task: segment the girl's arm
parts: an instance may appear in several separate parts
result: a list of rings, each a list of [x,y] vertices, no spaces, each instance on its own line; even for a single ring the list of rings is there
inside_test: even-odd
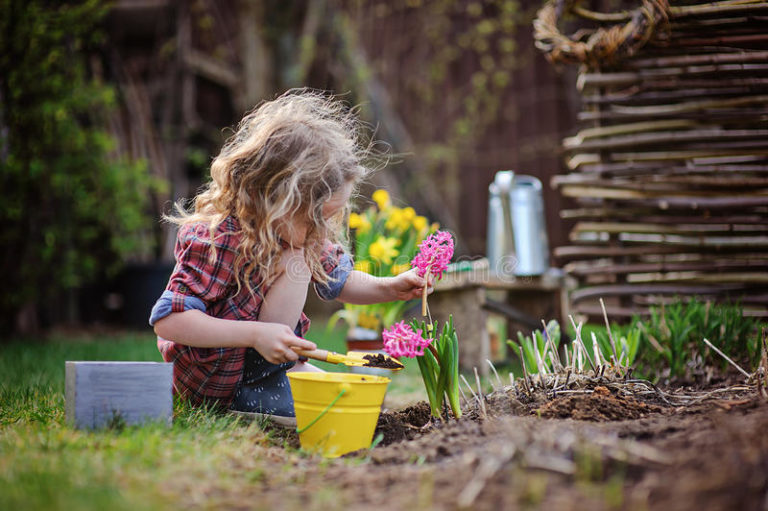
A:
[[[183,312],[175,312],[155,322],[154,331],[158,336],[188,346],[204,348],[255,348],[269,362],[275,364],[297,360],[298,356],[291,347],[295,347],[305,350],[316,350],[315,343],[297,337],[289,327],[282,324],[258,321],[242,321],[222,319],[210,316],[199,310],[188,310]]]
[[[342,302],[346,303],[363,305],[401,300],[408,300],[421,297],[425,281],[424,277],[419,277],[413,269],[394,277],[376,277],[354,269],[349,275],[338,298]],[[428,293],[433,291],[431,276]]]

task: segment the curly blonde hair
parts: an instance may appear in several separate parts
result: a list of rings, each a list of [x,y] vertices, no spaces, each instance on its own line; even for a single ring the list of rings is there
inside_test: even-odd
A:
[[[278,275],[277,263],[283,250],[277,233],[279,224],[286,219],[304,216],[308,225],[304,254],[306,262],[314,279],[324,285],[329,279],[321,264],[321,255],[325,242],[342,243],[342,226],[348,208],[327,221],[323,214],[323,205],[347,183],[357,184],[370,172],[363,163],[371,153],[371,144],[363,145],[364,124],[357,118],[355,110],[333,96],[306,88],[289,91],[273,100],[263,102],[246,114],[211,165],[211,180],[195,198],[193,212],[188,212],[177,202],[175,216],[166,216],[167,220],[180,225],[201,222],[209,224],[212,242],[218,226],[231,214],[239,221],[241,238],[234,264],[239,293],[243,282],[252,294],[251,280],[255,274],[264,285],[270,285]],[[215,246],[211,242],[211,257],[215,259]]]

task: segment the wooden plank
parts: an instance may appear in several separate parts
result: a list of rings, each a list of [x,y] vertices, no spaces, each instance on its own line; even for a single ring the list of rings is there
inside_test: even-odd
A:
[[[676,118],[691,119],[697,119],[705,122],[748,121],[760,122],[768,113],[768,108],[742,108],[737,107],[733,108],[706,109],[701,111],[691,111],[691,112],[659,114],[656,117],[662,118],[672,116]],[[629,112],[620,112],[609,110],[593,111],[582,111],[577,114],[578,121],[616,121],[631,122],[644,116]]]
[[[716,158],[721,159],[749,157],[763,159],[768,158],[768,150],[758,149],[727,149],[699,149],[694,150],[647,151],[643,152],[615,152],[595,153],[579,153],[568,159],[566,163],[569,169],[574,170],[585,164],[598,164],[606,160],[616,162],[680,162],[692,159]]]
[[[640,70],[635,72],[624,71],[612,73],[581,73],[577,79],[577,86],[579,90],[587,90],[591,88],[618,86],[627,86],[642,83],[647,80],[667,78],[681,76],[709,75],[720,73],[731,73],[736,74],[743,73],[747,76],[757,74],[762,71],[768,70],[768,64],[722,64],[718,65],[702,65],[689,67],[684,70],[678,67],[656,68]],[[692,108],[695,101],[667,106],[667,108],[677,111]],[[746,98],[725,105],[742,105],[766,100],[757,96],[754,101]],[[710,103],[705,106],[696,105],[696,109],[709,107]],[[648,111],[637,112],[645,115]],[[660,110],[652,110],[654,114]],[[719,102],[714,106],[720,106]]]
[[[688,173],[675,175],[660,173],[653,174],[647,173],[626,175],[622,178],[614,177],[600,177],[595,174],[577,173],[555,176],[550,180],[552,187],[558,187],[566,185],[574,185],[654,192],[675,193],[682,189],[707,188],[725,193],[729,191],[736,193],[741,190],[768,187],[768,177],[764,177],[732,173],[728,175],[709,175],[701,176],[689,171]]]
[[[616,176],[628,176],[632,177],[646,175],[685,175],[692,174],[701,175],[711,173],[755,173],[760,174],[768,172],[768,165],[760,164],[704,165],[689,161],[682,165],[672,165],[662,162],[618,162],[614,163],[606,162],[584,165],[579,170],[579,174],[599,175],[603,177]]]
[[[748,268],[768,270],[768,254],[761,260],[722,260],[718,261],[712,260],[672,262],[624,263],[607,263],[573,262],[565,265],[564,269],[568,274],[580,277],[592,275],[623,275],[635,273],[694,271],[717,271],[721,272],[733,270],[741,270]]]
[[[657,273],[635,274],[631,274],[627,276],[627,283],[662,283],[675,282],[699,284],[716,283],[740,283],[752,285],[759,284],[768,284],[768,272],[733,272],[711,273],[689,272],[672,272],[661,274]]]
[[[65,409],[67,423],[76,428],[93,429],[112,425],[118,422],[126,425],[139,424],[149,421],[156,421],[170,425],[172,421],[173,411],[172,384],[173,364],[151,362],[65,361]]]
[[[644,256],[660,254],[670,254],[679,252],[679,249],[674,247],[660,246],[651,248],[647,247],[623,247],[601,246],[573,245],[554,248],[554,255],[557,259],[564,260],[568,260],[588,258],[621,257],[640,256]]]
[[[670,17],[678,21],[685,18],[709,16],[718,16],[723,17],[735,13],[740,13],[755,14],[755,12],[763,12],[768,11],[768,2],[755,2],[751,1],[745,2],[737,2],[721,1],[719,2],[711,2],[691,5],[673,6],[669,6],[669,11]]]
[[[722,234],[755,233],[768,232],[768,225],[764,224],[760,225],[751,224],[743,225],[724,223],[717,224],[713,223],[701,224],[677,224],[671,225],[647,223],[623,222],[578,222],[573,228],[572,233],[599,233],[603,232],[610,233],[635,233],[693,235],[718,233]]]
[[[657,209],[635,208],[625,207],[623,208],[590,208],[568,209],[561,210],[560,217],[564,219],[585,219],[593,220],[612,219],[616,220],[631,219],[638,222],[664,224],[710,224],[708,223],[719,224],[725,221],[737,224],[758,224],[762,225],[766,223],[766,214],[732,214],[712,216],[708,214],[690,215],[661,215]]]
[[[646,197],[651,194],[627,190],[615,190],[604,188],[598,188],[567,186],[562,189],[563,195],[580,199],[589,198],[597,198],[617,200],[622,200],[625,204],[635,206],[653,206],[662,210],[673,209],[691,209],[696,210],[708,208],[713,209],[739,209],[743,208],[768,206],[768,194],[761,190],[754,194],[742,193],[737,196],[695,196],[691,193],[687,196],[680,196],[664,195],[652,198]]]
[[[709,249],[720,250],[753,249],[768,247],[768,236],[686,236],[663,234],[644,234],[622,233],[618,236],[618,241],[626,245],[644,245],[652,252],[656,246],[663,245],[675,246],[695,250],[705,250]],[[603,244],[607,242],[600,237],[594,236],[589,233],[575,233],[570,236],[571,241],[587,244]]]
[[[606,246],[581,244],[558,247],[554,248],[554,254],[557,259],[563,261],[615,257],[629,258],[634,257],[649,260],[654,257],[658,259],[675,254],[708,254],[717,253],[737,255],[744,252],[740,247],[710,246],[679,246],[652,244],[625,246]]]
[[[752,139],[765,140],[768,136],[768,130],[758,129],[727,130],[720,128],[702,128],[676,131],[662,130],[644,133],[636,132],[613,136],[596,137],[585,140],[583,136],[578,136],[566,138],[563,143],[564,148],[569,151],[600,150],[609,150],[621,148],[673,144],[677,145],[689,142],[699,142],[705,140],[739,140]]]
[[[489,289],[507,290],[511,291],[520,290],[555,291],[561,288],[563,276],[559,270],[553,268],[541,275],[531,276],[516,276],[512,274],[501,274],[490,271],[486,259],[474,261],[472,270],[462,271],[446,272],[441,280],[436,283],[434,292],[443,292],[479,286]]]
[[[667,103],[677,99],[687,99],[695,97],[711,97],[736,96],[748,94],[755,92],[765,92],[768,88],[768,79],[762,83],[749,86],[729,86],[728,80],[719,85],[715,81],[711,87],[690,89],[678,89],[667,91],[647,90],[650,88],[645,83],[639,88],[646,91],[635,94],[618,93],[602,95],[597,94],[584,98],[583,102],[587,104],[618,104],[633,105]]]
[[[688,295],[708,295],[732,291],[738,291],[743,290],[743,285],[739,284],[684,285],[676,284],[617,284],[613,285],[602,285],[583,288],[578,289],[571,292],[570,297],[573,303],[589,299],[597,299],[601,297],[612,296],[632,296],[642,294]]]
[[[759,62],[768,61],[768,51],[750,51],[748,52],[738,52],[695,55],[685,54],[661,57],[650,57],[630,59],[625,63],[626,67],[634,69],[653,67],[662,67],[683,65],[684,66],[693,65],[746,62]]]

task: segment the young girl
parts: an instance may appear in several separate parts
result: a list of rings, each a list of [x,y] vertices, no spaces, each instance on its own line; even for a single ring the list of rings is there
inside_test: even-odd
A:
[[[320,370],[300,360],[294,349],[315,350],[316,344],[302,338],[310,324],[302,311],[310,280],[321,299],[363,304],[418,298],[425,283],[413,270],[391,278],[378,278],[352,269],[352,262],[341,246],[339,239],[352,191],[367,172],[362,163],[365,152],[359,140],[361,125],[342,103],[313,91],[291,91],[272,101],[265,102],[244,117],[211,166],[211,181],[195,199],[193,212],[187,213],[177,204],[177,215],[167,218],[180,226],[175,247],[176,265],[166,289],[153,308],[150,320],[158,337],[158,347],[165,361],[174,363],[174,390],[197,404],[207,402],[241,411],[294,417],[293,405],[286,370]]]

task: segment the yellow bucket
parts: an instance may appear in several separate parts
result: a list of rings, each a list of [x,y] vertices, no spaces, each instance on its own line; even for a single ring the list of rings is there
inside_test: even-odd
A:
[[[385,377],[361,374],[337,373],[288,372],[294,404],[301,446],[308,450],[318,450],[326,457],[336,457],[371,445],[386,390],[390,379]]]

